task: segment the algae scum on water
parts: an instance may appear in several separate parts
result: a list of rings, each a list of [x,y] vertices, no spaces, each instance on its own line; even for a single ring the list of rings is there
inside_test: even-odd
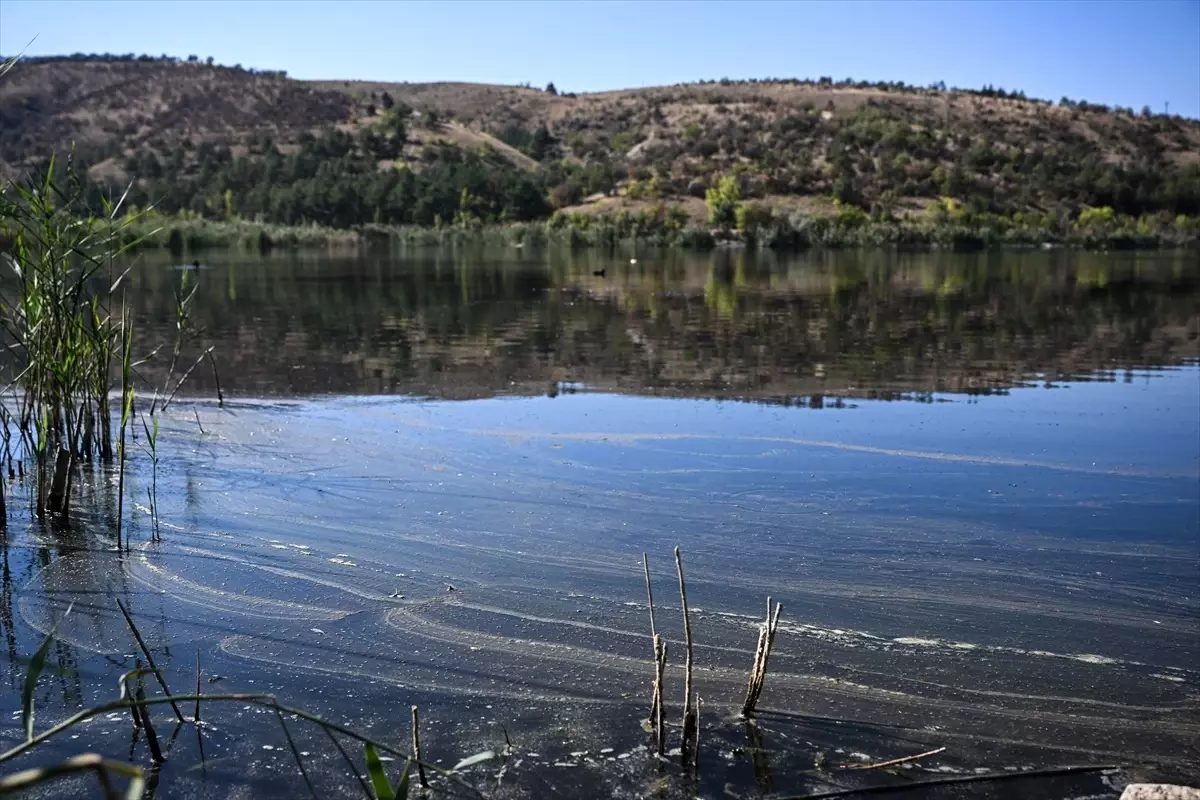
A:
[[[38,524],[28,501],[29,479],[9,481],[0,620],[6,640],[5,751],[24,742],[22,690],[32,654],[54,632],[32,699],[38,734],[82,709],[117,700],[118,677],[153,660],[174,695],[244,697],[181,706],[183,726],[167,704],[146,706],[163,764],[123,707],[93,717],[5,763],[6,773],[92,752],[140,767],[155,797],[236,796],[376,796],[372,762],[395,787],[411,750],[411,707],[420,708],[420,746],[434,794],[511,797],[790,797],[929,781],[947,796],[1114,796],[1131,776],[1195,780],[1197,641],[1198,371],[1194,288],[1146,278],[1080,290],[1079,272],[1037,255],[1051,279],[993,281],[998,265],[970,261],[959,289],[943,292],[945,262],[867,267],[747,262],[729,272],[707,261],[598,266],[506,252],[495,263],[436,257],[380,262],[207,260],[189,315],[198,333],[179,358],[188,365],[213,345],[226,398],[219,404],[202,370],[157,419],[157,461],[130,432],[122,549],[114,547],[115,472],[82,465],[69,524]],[[169,333],[177,275],[144,263],[129,274],[141,338]],[[686,638],[673,550],[679,545],[686,577],[699,725],[683,737]],[[656,630],[665,645],[663,759],[651,725],[655,666],[642,553],[652,575]],[[764,673],[750,681],[769,597],[782,604]],[[41,797],[99,791],[90,771],[40,785]],[[389,747],[373,763],[358,741],[293,711],[338,724]],[[163,695],[152,673],[128,679],[148,700]],[[1063,291],[1077,292],[1072,316],[1059,313]],[[165,371],[161,358],[141,366],[148,381]]]

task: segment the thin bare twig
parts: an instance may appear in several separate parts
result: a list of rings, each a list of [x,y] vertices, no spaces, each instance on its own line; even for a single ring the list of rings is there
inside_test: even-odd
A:
[[[937,786],[982,782],[997,782],[1039,777],[1050,777],[1062,775],[1098,772],[1121,769],[1123,765],[1077,765],[1040,769],[1021,772],[1004,772],[930,779],[894,785],[879,785],[784,797],[778,800],[826,800],[863,795],[898,793],[931,788]]]
[[[682,741],[686,744],[693,735],[692,728],[696,722],[693,691],[693,672],[694,656],[692,635],[681,552],[678,546],[674,550],[679,582],[684,622],[685,644],[686,648],[685,657],[685,690]]]
[[[695,717],[694,726],[694,739],[692,745],[692,762],[691,767],[693,776],[698,775],[700,732],[699,716],[702,698],[697,694],[694,713]]]
[[[650,618],[653,654],[655,667],[655,677],[652,689],[652,706],[649,717],[650,723],[656,730],[661,727],[662,709],[662,681],[663,671],[660,667],[660,646],[665,647],[656,629],[655,611],[647,553],[643,552],[643,562]],[[656,741],[662,738],[656,735]]]
[[[185,721],[184,717],[180,711],[160,671],[155,664],[149,650],[145,644],[131,616],[120,599],[118,598],[116,602],[133,634],[138,645],[146,659],[149,666],[169,701],[179,722]]]
[[[198,646],[196,652],[196,691],[195,689],[196,698],[194,708],[194,722],[199,723],[201,720],[200,703],[201,689],[201,677],[200,656]]]
[[[421,762],[421,755],[419,735],[419,714],[417,705],[411,706],[412,730],[412,741],[413,757],[417,764],[419,780],[421,787],[429,787],[424,768]]]
[[[216,389],[218,398],[218,407],[223,408],[224,399],[216,363],[212,354],[213,348],[211,347],[206,350],[206,355],[211,365]]]
[[[667,661],[667,645],[660,634],[655,634],[654,640],[655,658],[655,679],[653,688],[655,717],[653,721],[656,737],[656,753],[661,756],[665,748],[665,736],[664,681],[665,668]]]
[[[650,574],[647,554],[643,551],[643,562],[648,600],[648,605],[650,614],[651,630],[652,637],[657,634],[655,616],[655,609],[652,592]]]
[[[153,761],[157,764],[164,763],[166,759],[161,749],[150,715],[149,710],[143,707],[141,711],[141,720],[146,734],[147,742]],[[140,677],[135,693],[135,698],[138,703],[145,703],[145,694]]]
[[[181,377],[174,388],[164,401],[160,410],[164,413],[192,372],[205,358],[206,356],[210,357],[213,348],[211,345],[187,370]],[[223,406],[223,398],[219,403]]]
[[[851,770],[868,770],[888,767],[911,762],[942,753],[948,748],[944,746],[929,751],[914,755],[894,759],[886,761],[867,764],[859,764],[843,765],[840,769]]]

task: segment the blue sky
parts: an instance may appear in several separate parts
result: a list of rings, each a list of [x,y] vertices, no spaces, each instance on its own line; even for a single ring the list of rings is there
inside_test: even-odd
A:
[[[934,1],[756,2],[752,0],[641,2],[561,0],[554,2],[416,2],[292,0],[0,0],[0,53],[15,54],[36,36],[28,54],[99,52],[213,56],[218,62],[286,71],[298,78],[353,78],[395,81],[459,80],[504,83],[554,81],[560,90],[588,91],[727,77],[849,77],[977,87],[988,83],[1055,100],[1063,96],[1141,109],[1144,104],[1200,118],[1200,0]]]

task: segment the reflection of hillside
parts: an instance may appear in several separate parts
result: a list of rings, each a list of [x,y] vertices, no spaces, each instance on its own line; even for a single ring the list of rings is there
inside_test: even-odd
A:
[[[550,392],[559,381],[580,382],[595,390],[788,402],[797,397],[920,397],[930,392],[992,392],[1041,378],[1108,376],[1116,369],[1169,365],[1200,357],[1197,279],[1181,258],[1118,262],[1114,257],[1035,253],[971,257],[843,254],[787,263],[736,253],[697,258],[608,259],[606,278],[591,275],[605,260],[599,253],[541,257],[513,254],[428,253],[406,259],[217,265],[205,274],[194,317],[218,348],[227,389],[240,394],[319,393],[408,393],[451,398]],[[145,328],[166,336],[171,316],[168,269],[139,269],[134,282],[152,300],[143,308]],[[212,377],[197,370],[189,389],[206,392]]]

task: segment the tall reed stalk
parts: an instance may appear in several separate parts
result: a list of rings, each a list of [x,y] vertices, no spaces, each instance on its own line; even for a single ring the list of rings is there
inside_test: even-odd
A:
[[[68,158],[64,170],[53,157],[41,177],[0,185],[0,327],[6,340],[4,368],[8,371],[12,391],[1,398],[0,424],[4,425],[5,455],[11,460],[33,459],[34,485],[30,494],[36,516],[67,519],[78,464],[96,457],[108,464],[113,458],[110,400],[112,359],[123,358],[122,411],[130,399],[129,362],[132,344],[128,315],[113,313],[123,302],[122,275],[115,271],[116,260],[138,241],[123,230],[137,219],[121,212],[123,199],[102,202],[103,217],[93,216],[84,201],[84,188]]]

